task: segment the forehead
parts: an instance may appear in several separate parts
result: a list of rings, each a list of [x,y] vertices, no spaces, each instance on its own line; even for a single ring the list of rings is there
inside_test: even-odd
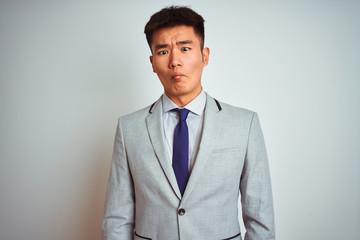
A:
[[[196,34],[193,27],[184,25],[178,25],[180,26],[169,27],[163,28],[158,30],[153,33],[153,41],[152,45],[155,45],[160,43],[162,44],[166,43],[168,44],[174,41],[192,40],[192,42],[200,42],[199,38]]]

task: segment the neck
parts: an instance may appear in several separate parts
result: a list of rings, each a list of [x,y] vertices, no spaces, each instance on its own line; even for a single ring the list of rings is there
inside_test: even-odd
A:
[[[202,89],[200,87],[200,91],[198,91],[191,95],[178,95],[174,96],[170,95],[169,94],[165,92],[165,93],[177,106],[181,108],[185,106],[193,100],[200,94]]]

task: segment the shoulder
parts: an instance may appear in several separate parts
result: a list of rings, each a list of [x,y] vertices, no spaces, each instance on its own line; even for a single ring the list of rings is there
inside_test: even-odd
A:
[[[146,118],[146,115],[147,117],[149,113],[149,109],[150,109],[152,105],[150,105],[131,113],[122,116],[119,118],[125,121],[130,121],[138,119]]]
[[[214,98],[215,102],[217,101],[221,107],[225,112],[229,112],[242,114],[249,115],[253,115],[255,112],[246,108],[235,106],[218,100]]]
[[[120,121],[122,125],[131,125],[136,124],[140,122],[144,122],[147,117],[149,114],[149,110],[151,107],[151,105],[131,113],[124,115],[119,118],[119,123]]]
[[[208,96],[208,102],[206,103],[212,104],[213,101],[216,105],[220,113],[225,116],[229,118],[241,119],[246,120],[251,120],[256,114],[256,112],[248,109],[246,108],[235,106],[221,101],[216,98],[215,98]]]
[[[158,99],[158,100],[151,104],[141,109],[131,113],[124,115],[119,118],[119,122],[121,122],[121,124],[136,124],[140,122],[144,122],[146,118],[150,115],[152,110],[155,105],[161,105],[161,98]]]

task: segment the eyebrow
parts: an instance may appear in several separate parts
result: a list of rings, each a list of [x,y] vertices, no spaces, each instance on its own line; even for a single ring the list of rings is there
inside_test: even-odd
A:
[[[167,44],[158,44],[155,46],[155,50],[162,49],[160,48],[165,48],[169,45]]]
[[[191,44],[194,42],[190,40],[183,40],[181,41],[176,42],[177,45],[182,45]],[[165,48],[169,45],[167,44],[158,44],[155,46],[155,50],[162,49],[160,48]]]
[[[190,44],[194,43],[190,40],[185,40],[177,42],[177,45],[181,44],[182,45],[186,44]]]

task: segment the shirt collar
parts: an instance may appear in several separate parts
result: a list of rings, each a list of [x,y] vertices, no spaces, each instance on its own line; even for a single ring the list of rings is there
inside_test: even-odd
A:
[[[182,108],[185,108],[198,115],[202,115],[203,112],[206,104],[206,93],[202,90],[200,94],[198,96],[185,106]],[[164,93],[162,97],[163,112],[165,113],[170,111],[175,108],[180,108]]]

